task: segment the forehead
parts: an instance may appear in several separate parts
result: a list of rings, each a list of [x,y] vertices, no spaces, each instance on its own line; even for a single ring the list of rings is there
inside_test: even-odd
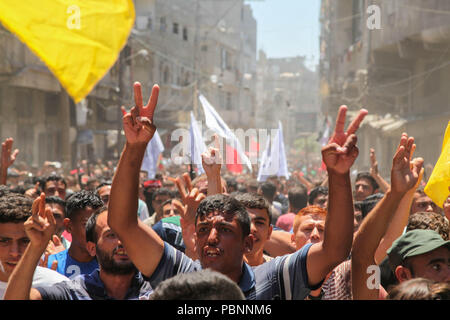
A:
[[[109,227],[107,221],[107,211],[103,211],[105,212],[100,213],[98,217],[97,216],[96,227],[100,232],[100,233],[104,231],[109,230]]]
[[[203,222],[230,222],[236,221],[236,214],[232,213],[227,213],[216,211],[212,211],[198,218],[198,223]]]
[[[248,212],[251,219],[260,218],[268,219],[268,214],[266,209],[250,208],[246,208],[247,212]]]
[[[104,186],[99,189],[98,188],[98,193],[100,196],[104,195],[108,195],[110,194],[111,186],[107,185],[108,186]]]
[[[305,215],[300,218],[300,222],[301,224],[312,223],[325,223],[325,217],[321,215],[315,214],[309,214]]]
[[[24,225],[21,221],[20,223],[0,223],[0,237],[5,237],[15,239],[19,239],[25,237],[27,237],[25,231]]]
[[[51,180],[46,182],[46,186],[47,188],[54,187],[63,187],[64,189],[64,182],[63,184],[62,180],[54,181],[55,180]]]
[[[55,210],[60,211],[64,211],[64,207],[61,205],[57,203],[48,203],[44,206],[51,208],[53,212]]]
[[[354,183],[357,185],[369,185],[370,187],[370,183],[368,179],[364,178],[361,178]]]
[[[79,209],[78,209],[74,216],[74,219],[79,220],[79,221],[88,219],[92,214],[95,210],[94,209],[90,207],[85,207],[87,208]]]
[[[443,259],[448,261],[450,258],[450,251],[449,247],[443,246],[434,250],[417,256],[413,256],[409,258],[412,262],[422,263],[426,264],[427,263],[431,260],[438,259]]]
[[[418,202],[422,202],[420,203],[427,202],[432,202],[432,199],[430,198],[426,195],[418,194],[416,192],[415,197],[415,201]]]

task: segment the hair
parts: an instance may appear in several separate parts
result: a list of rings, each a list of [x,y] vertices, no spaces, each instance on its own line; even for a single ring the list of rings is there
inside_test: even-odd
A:
[[[371,175],[369,172],[359,172],[356,177],[355,182],[356,182],[360,180],[364,179],[368,180],[371,185],[373,189],[373,191],[377,190],[379,187],[378,183],[376,181]]]
[[[62,182],[66,188],[67,186],[67,184],[65,180],[62,176],[54,174],[52,174],[41,180],[40,179],[40,183],[42,183],[41,189],[44,190],[45,190],[46,183],[49,181],[62,181]]]
[[[406,232],[417,229],[426,229],[433,230],[440,234],[444,240],[449,240],[449,222],[446,217],[438,213],[432,212],[417,212],[409,216]]]
[[[431,280],[423,278],[414,278],[403,282],[397,285],[390,290],[388,297],[389,300],[450,300],[450,284],[442,282],[438,283],[434,282]]]
[[[312,205],[315,199],[320,195],[325,195],[327,196],[329,192],[328,187],[323,186],[319,186],[314,188],[310,191],[308,198],[308,204],[311,205]]]
[[[226,180],[227,188],[228,190],[232,189],[237,190],[238,186],[238,184],[235,178],[233,177],[229,177],[224,180]]]
[[[0,185],[0,197],[4,197],[3,196],[11,194],[10,188],[5,185]]]
[[[246,184],[246,189],[248,193],[256,193],[258,188],[258,183],[256,179],[249,179]],[[254,189],[254,192],[250,190]]]
[[[76,213],[80,210],[82,210],[88,207],[92,208],[94,210],[103,206],[103,203],[100,197],[95,193],[91,191],[81,190],[69,196],[66,200],[66,208],[65,206],[66,218],[73,219]]]
[[[0,223],[22,223],[26,221],[32,214],[32,205],[33,201],[29,198],[21,194],[15,193],[11,193],[5,194],[0,198]]]
[[[327,214],[327,210],[319,206],[313,205],[312,206],[308,206],[300,210],[296,215],[294,219],[293,228],[294,235],[296,233],[300,224],[300,221],[303,216],[310,215],[319,215],[325,218]]]
[[[424,188],[423,186],[419,186],[415,191],[415,193],[416,193],[422,196],[429,196],[425,193]]]
[[[183,273],[179,274],[160,283],[149,297],[150,300],[245,300],[244,294],[236,283],[226,276],[218,272],[209,269],[205,269],[197,272]]]
[[[369,213],[384,196],[382,193],[376,193],[369,196],[365,199],[361,201],[355,201],[354,205],[361,210],[362,219],[364,219]]]
[[[61,197],[53,196],[48,196],[50,197],[45,197],[45,203],[48,204],[56,204],[61,205],[64,209],[65,211],[66,201],[60,198]]]
[[[236,193],[233,197],[237,200],[242,204],[243,204],[245,208],[256,209],[261,209],[266,210],[266,211],[268,218],[269,226],[272,220],[272,212],[270,206],[270,205],[267,200],[263,197],[259,195],[250,193]]]
[[[160,195],[166,195],[170,197],[173,197],[173,194],[171,190],[167,188],[158,188],[152,193],[152,197],[151,201],[154,201],[157,196]]]
[[[89,242],[97,243],[98,239],[98,235],[96,233],[95,228],[97,221],[98,216],[102,213],[108,210],[108,206],[103,206],[101,207],[96,209],[92,214],[88,220],[86,224],[85,231],[86,229],[86,241]]]
[[[227,195],[221,194],[216,194],[207,197],[201,201],[197,210],[195,221],[196,226],[198,219],[209,214],[209,213],[217,211],[221,213],[227,214],[231,214],[236,215],[236,219],[242,230],[243,237],[247,237],[250,233],[250,229],[251,221],[247,211],[245,207],[241,202],[234,198]]]
[[[288,198],[289,204],[291,208],[296,210],[300,210],[306,207],[308,203],[308,196],[307,189],[304,185],[300,185],[292,188],[288,191]]]
[[[98,194],[99,189],[105,186],[111,186],[112,184],[112,182],[108,180],[109,181],[104,181],[100,182],[100,183],[95,189],[95,190]]]
[[[273,200],[277,190],[275,184],[271,182],[267,181],[263,183],[260,186],[263,196],[267,199]]]

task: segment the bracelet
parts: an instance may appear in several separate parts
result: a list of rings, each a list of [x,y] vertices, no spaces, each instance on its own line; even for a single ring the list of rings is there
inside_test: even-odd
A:
[[[320,293],[318,296],[313,296],[310,294],[308,294],[308,299],[311,300],[322,300],[323,294],[324,294],[322,289],[321,288]]]

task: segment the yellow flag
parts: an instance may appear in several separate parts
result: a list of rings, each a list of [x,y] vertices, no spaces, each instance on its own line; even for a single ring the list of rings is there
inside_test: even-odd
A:
[[[117,59],[120,52],[126,42],[134,22],[135,16],[133,0],[0,0],[0,20],[4,26],[17,36],[22,41],[43,61],[59,80],[62,85],[72,97],[76,103],[83,99],[104,76]]]
[[[433,202],[442,208],[444,202],[447,198],[449,194],[450,178],[450,120],[445,133],[443,144],[442,151],[440,156],[427,183],[426,188],[425,186],[424,191],[433,201]]]

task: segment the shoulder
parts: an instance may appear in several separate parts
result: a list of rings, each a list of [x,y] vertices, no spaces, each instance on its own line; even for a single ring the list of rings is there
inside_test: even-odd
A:
[[[50,285],[64,281],[69,281],[69,279],[65,276],[53,270],[46,268],[38,266],[33,276],[33,280],[32,284],[33,286]]]

